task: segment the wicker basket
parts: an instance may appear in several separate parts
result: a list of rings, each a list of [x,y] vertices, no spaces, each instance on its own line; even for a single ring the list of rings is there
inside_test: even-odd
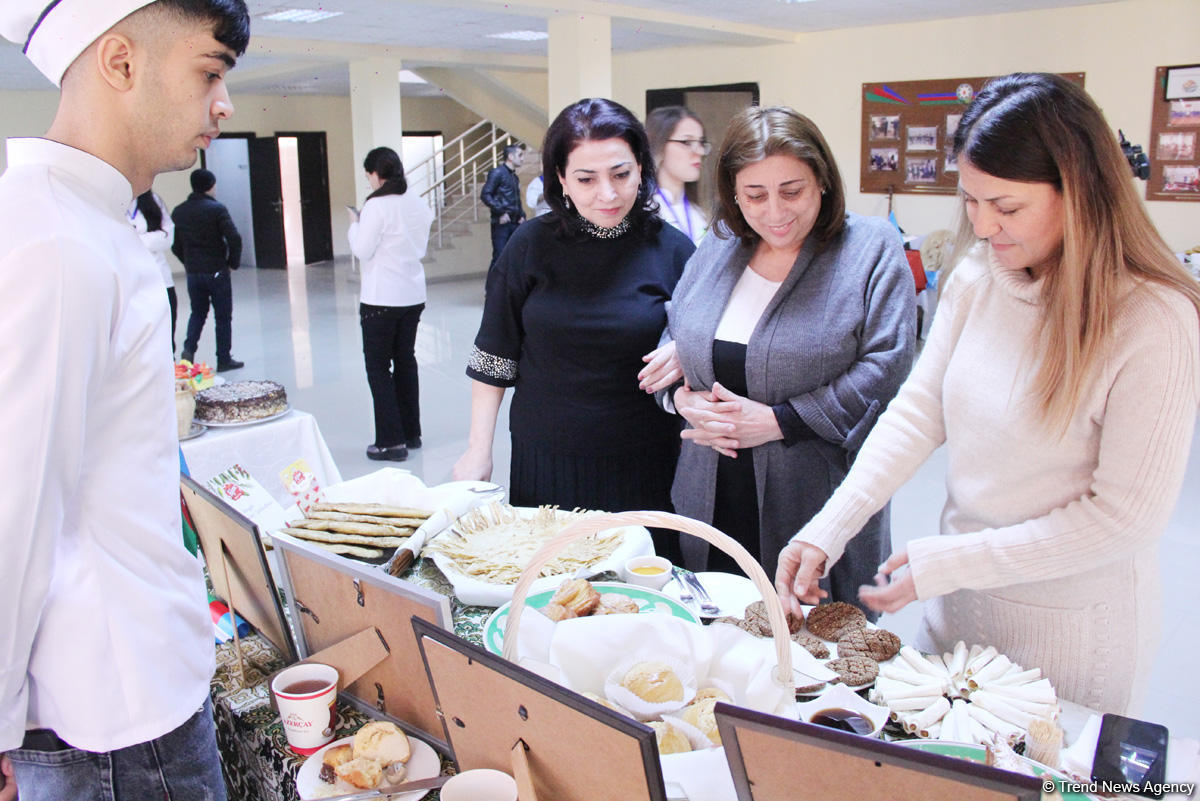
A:
[[[642,526],[675,530],[701,538],[730,555],[750,578],[764,600],[773,635],[777,658],[773,679],[779,686],[794,690],[790,637],[785,613],[772,584],[759,564],[739,543],[711,526],[680,515],[662,512],[640,511],[607,514],[585,517],[569,525],[540,549],[526,566],[514,589],[503,641],[503,658],[514,661],[521,616],[525,608],[526,595],[544,567],[565,546],[574,541],[607,529],[623,526]]]

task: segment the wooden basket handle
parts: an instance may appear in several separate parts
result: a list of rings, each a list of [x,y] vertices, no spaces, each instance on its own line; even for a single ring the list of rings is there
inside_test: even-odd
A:
[[[542,568],[568,544],[607,529],[625,526],[642,526],[675,530],[701,538],[730,555],[752,581],[764,600],[775,643],[777,665],[773,677],[777,684],[795,689],[789,631],[785,613],[771,582],[760,565],[742,545],[710,525],[676,514],[653,511],[634,511],[587,516],[572,523],[541,547],[526,566],[514,589],[504,635],[502,657],[514,662],[521,615],[525,608],[525,599],[532,584],[539,578]]]

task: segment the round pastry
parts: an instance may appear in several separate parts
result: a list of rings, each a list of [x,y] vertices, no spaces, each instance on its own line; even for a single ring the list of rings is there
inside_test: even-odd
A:
[[[863,628],[866,624],[866,617],[863,611],[857,607],[844,602],[834,602],[817,606],[808,613],[807,624],[808,630],[817,636],[823,639],[836,642],[850,628]]]
[[[235,423],[261,419],[287,410],[287,397],[283,386],[273,381],[263,380],[233,382],[208,388],[195,394],[195,419],[200,422]]]
[[[562,583],[552,597],[550,603],[557,603],[567,608],[576,616],[581,617],[591,615],[596,609],[600,602],[600,595],[586,579],[568,579]]]
[[[829,648],[823,641],[807,632],[801,631],[793,634],[790,638],[806,650],[814,657],[818,659],[825,659],[829,658],[831,654]]]
[[[868,657],[856,656],[849,656],[831,660],[824,665],[828,668],[836,672],[844,684],[851,687],[857,687],[874,681],[878,674],[878,663]]]
[[[716,687],[708,687],[698,690],[692,702],[694,705],[710,699],[714,701],[719,700],[728,703],[732,703],[732,699],[722,690]]]
[[[660,721],[652,721],[647,724],[655,731],[656,739],[660,755],[690,752],[692,749],[687,737],[675,727],[666,722]]]
[[[650,703],[664,703],[684,700],[684,687],[678,675],[667,665],[661,662],[648,661],[635,664],[625,675],[620,682],[621,686],[628,690],[643,700]]]
[[[334,770],[337,777],[360,789],[373,789],[379,786],[383,776],[383,765],[376,760],[365,757],[357,757],[337,766]]]
[[[640,610],[635,601],[627,596],[615,593],[601,593],[599,604],[594,613],[598,615],[613,614],[638,614]]]
[[[623,709],[602,696],[591,692],[585,692],[581,695],[609,709],[625,716],[632,717],[629,712]]]
[[[406,734],[390,721],[374,721],[364,725],[354,736],[353,745],[353,754],[356,759],[363,758],[371,759],[385,766],[398,762],[405,763],[410,759],[411,748]]]
[[[335,771],[337,767],[350,761],[353,757],[351,746],[347,744],[327,749],[323,756],[323,763],[319,772],[319,779],[332,785],[337,777]]]
[[[713,744],[718,746],[722,744],[715,717],[714,709],[717,699],[709,697],[709,699],[694,703],[685,708],[679,715],[680,719],[702,732]]]
[[[547,617],[555,622],[570,618],[577,617],[573,612],[561,604],[552,602],[539,610]]]
[[[888,660],[899,652],[901,645],[900,638],[892,632],[881,629],[849,628],[836,643],[839,657],[852,656],[865,656],[879,663]]]

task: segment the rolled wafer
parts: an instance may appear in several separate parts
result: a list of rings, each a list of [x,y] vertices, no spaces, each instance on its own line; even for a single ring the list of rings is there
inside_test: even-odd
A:
[[[968,660],[964,673],[968,678],[985,666],[998,655],[997,649],[993,646],[987,646],[974,657]]]
[[[879,675],[896,681],[917,685],[931,683],[931,678],[929,673],[920,673],[904,665],[893,663],[886,664],[881,664],[879,670]]]
[[[1007,699],[984,690],[976,690],[971,697],[972,703],[981,706],[1001,719],[1014,724],[1025,730],[1034,716],[1017,708],[1009,703]]]
[[[1002,737],[1011,745],[1019,741],[1024,736],[1024,731],[1014,724],[1002,720],[978,704],[969,704],[968,713],[977,721],[989,730]]]
[[[939,739],[942,726],[940,720],[925,728],[911,732],[924,739]]]
[[[968,674],[969,678],[969,685],[974,688],[994,678],[1004,674],[1011,667],[1012,663],[1006,655],[1000,654],[990,661],[984,666],[978,669],[973,674]]]
[[[876,680],[875,691],[882,697],[886,699],[897,699],[928,696],[937,696],[943,693],[944,685],[933,683],[914,685],[885,678],[881,676]]]
[[[963,673],[965,667],[968,654],[968,650],[963,640],[959,640],[955,645],[952,653],[951,658],[948,662],[948,668],[950,675],[954,676]]]
[[[1057,697],[1055,691],[1049,680],[1044,678],[1037,681],[1024,684],[997,684],[990,682],[981,683],[980,686],[988,691],[1009,697],[1046,704],[1057,704]]]
[[[299,539],[329,544],[352,545],[360,545],[378,548],[400,547],[408,541],[408,537],[374,536],[368,536],[349,534],[344,534],[300,528],[282,528],[282,532]]]
[[[933,723],[942,719],[951,710],[951,704],[946,698],[941,697],[923,711],[913,716],[911,720],[914,730],[918,730],[926,728]]]
[[[1014,664],[1014,668],[1002,676],[992,680],[989,685],[1014,684],[1024,684],[1034,682],[1041,678],[1041,671],[1038,667],[1027,670],[1021,670]]]
[[[424,520],[431,516],[432,512],[428,510],[406,507],[401,507],[384,504],[347,502],[326,502],[315,504],[311,507],[312,511],[332,512],[340,512],[349,514],[372,515],[387,517],[397,517],[416,518]]]
[[[888,699],[881,701],[890,709],[903,712],[923,710],[927,708],[940,698],[944,700],[944,696],[938,695]]]
[[[913,671],[935,677],[940,681],[946,678],[945,665],[936,666],[928,660],[911,646],[904,646],[900,649],[899,656]]]

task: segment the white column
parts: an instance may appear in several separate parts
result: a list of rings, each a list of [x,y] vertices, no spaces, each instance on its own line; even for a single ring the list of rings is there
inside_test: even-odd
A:
[[[585,97],[612,97],[612,56],[611,17],[589,14],[561,14],[548,19],[548,64],[549,68],[548,115],[551,122],[563,108]]]
[[[362,167],[366,154],[375,147],[388,146],[400,154],[402,147],[402,132],[400,87],[398,78],[401,67],[400,61],[393,59],[369,59],[349,63],[354,163],[352,167],[356,182],[356,196],[359,203],[370,192]]]

